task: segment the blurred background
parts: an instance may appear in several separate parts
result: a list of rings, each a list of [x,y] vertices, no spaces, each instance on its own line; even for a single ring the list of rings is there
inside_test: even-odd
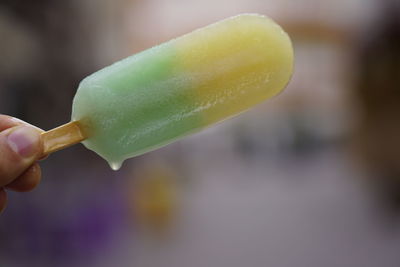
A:
[[[80,80],[91,73],[115,61],[200,27],[235,14],[253,12],[268,15],[281,24],[293,40],[296,58],[294,77],[285,92],[242,115],[161,149],[127,161],[119,172],[112,171],[104,160],[80,145],[55,153],[42,162],[43,178],[41,185],[32,192],[24,194],[10,192],[9,206],[0,217],[0,266],[99,266],[200,267],[204,266],[233,267],[384,266],[400,266],[400,3],[396,0],[201,0],[80,0],[62,1],[40,0],[1,0],[0,8],[0,113],[15,116],[47,130],[69,121],[72,99]]]

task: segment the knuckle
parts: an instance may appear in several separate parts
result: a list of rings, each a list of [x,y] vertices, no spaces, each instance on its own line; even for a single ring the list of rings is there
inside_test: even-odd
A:
[[[6,186],[9,189],[20,192],[27,192],[33,190],[39,183],[41,179],[41,170],[39,164],[35,164],[32,166],[25,172],[14,181]]]

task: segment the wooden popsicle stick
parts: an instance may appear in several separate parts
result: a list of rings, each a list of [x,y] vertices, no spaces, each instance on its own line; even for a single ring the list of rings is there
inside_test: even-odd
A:
[[[87,138],[83,133],[79,125],[79,121],[73,121],[66,124],[60,126],[51,130],[45,132],[41,134],[44,149],[43,150],[43,156],[47,155],[56,151],[60,150],[78,143],[82,141]]]

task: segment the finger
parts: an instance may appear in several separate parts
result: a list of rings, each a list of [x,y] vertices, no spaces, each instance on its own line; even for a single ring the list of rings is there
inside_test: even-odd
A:
[[[10,183],[20,175],[38,159],[42,153],[42,146],[40,136],[40,132],[33,127],[21,125],[21,126],[12,127],[0,133],[0,187],[1,187]]]
[[[41,170],[39,164],[36,163],[30,167],[16,179],[5,187],[8,189],[10,189],[14,191],[21,192],[27,192],[33,190],[39,183],[41,179]]]
[[[24,125],[33,127],[39,131],[44,132],[43,130],[35,126],[28,123],[17,118],[12,117],[7,115],[0,114],[0,131],[2,131],[4,130],[15,126]]]
[[[21,123],[15,120],[12,119],[14,118],[6,115],[0,115],[0,131],[2,131],[9,128],[16,126],[21,124]]]
[[[4,189],[2,188],[0,188],[0,214],[3,211],[6,205],[7,201],[7,195]]]
[[[17,118],[6,115],[0,114],[0,132],[4,130],[12,127],[21,125],[25,125],[33,127],[42,133],[45,132],[45,131],[39,128],[24,121]],[[49,156],[47,155],[42,155],[44,156],[38,159],[39,160],[43,160],[47,158]]]

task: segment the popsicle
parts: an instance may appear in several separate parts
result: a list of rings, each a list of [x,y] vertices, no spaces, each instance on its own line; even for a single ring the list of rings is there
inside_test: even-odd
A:
[[[291,76],[293,67],[293,51],[290,39],[280,26],[267,17],[256,14],[243,14],[220,21],[134,55],[106,67],[85,78],[80,84],[73,102],[72,121],[68,124],[44,134],[44,143],[48,145],[47,153],[81,141],[87,148],[92,150],[108,161],[112,169],[118,169],[124,160],[158,148],[213,124],[238,114],[263,101],[279,93],[287,84]]]

